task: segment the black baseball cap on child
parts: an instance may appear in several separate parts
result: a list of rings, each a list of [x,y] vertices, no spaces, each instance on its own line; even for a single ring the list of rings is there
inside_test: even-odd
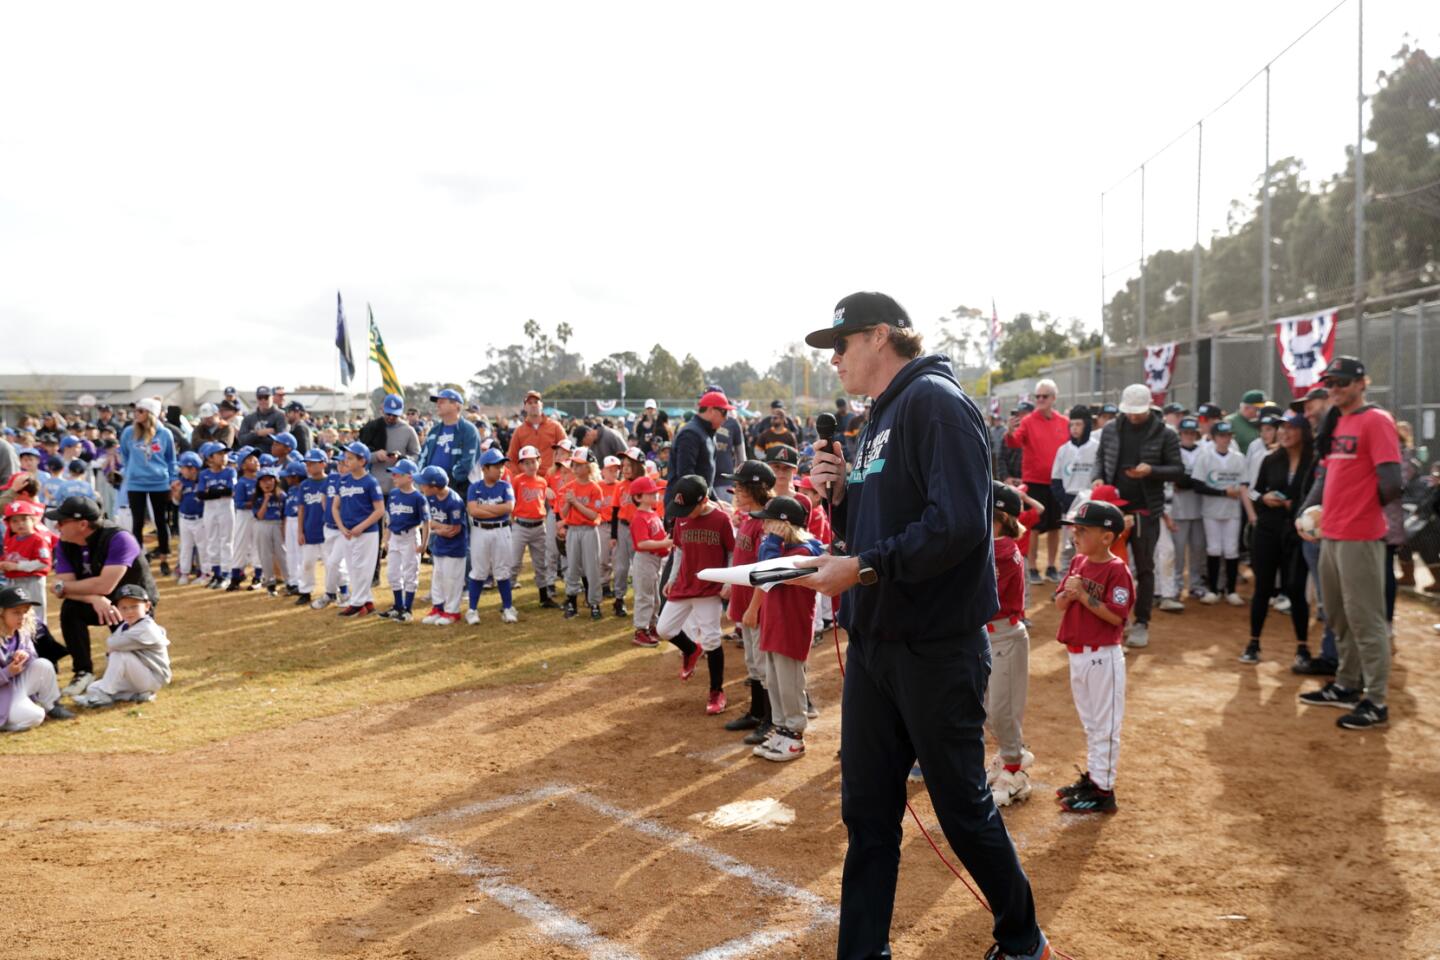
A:
[[[674,495],[666,510],[666,515],[671,518],[688,514],[708,496],[709,486],[701,476],[691,474],[680,478],[673,484]]]
[[[722,474],[722,479],[736,483],[756,483],[766,486],[773,486],[777,480],[771,467],[762,461],[752,459],[744,462],[734,474]]]
[[[117,599],[124,599],[141,600],[148,603],[150,598],[145,589],[140,584],[127,584],[119,588]]]
[[[1013,517],[1017,517],[1023,511],[1023,504],[1018,490],[1006,484],[996,481],[992,481],[992,487],[996,507]]]
[[[789,497],[781,496],[775,497],[768,501],[764,509],[750,512],[751,518],[766,520],[783,520],[796,526],[805,527],[808,519],[807,511],[798,501]]]
[[[19,591],[11,587],[0,588],[0,609],[8,609],[25,606],[36,606],[35,602],[30,599]]]
[[[773,464],[778,463],[793,466],[798,466],[799,460],[799,451],[788,445],[781,444],[769,447],[765,452],[766,463]]]
[[[1118,535],[1124,531],[1124,516],[1119,507],[1104,501],[1090,500],[1078,505],[1072,516],[1059,520],[1065,525],[1100,527]]]

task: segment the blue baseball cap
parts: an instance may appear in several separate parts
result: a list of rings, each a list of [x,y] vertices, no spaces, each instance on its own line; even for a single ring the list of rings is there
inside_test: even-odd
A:
[[[382,410],[385,415],[398,415],[404,412],[404,400],[400,395],[392,393],[387,395],[382,402]]]
[[[293,451],[297,445],[297,440],[293,434],[287,431],[276,434],[271,438],[273,443],[278,443]]]
[[[272,467],[277,463],[277,459],[272,455],[267,453],[263,453],[258,456],[260,465],[262,469]]]
[[[279,479],[280,473],[278,469],[273,466],[267,466],[261,468],[258,472],[257,477],[269,477]]]
[[[39,450],[33,447],[22,447],[17,452],[17,456],[33,456],[38,458],[42,455]]]
[[[80,439],[72,435],[65,435],[60,441],[59,445],[60,449],[65,449],[74,446],[79,446],[81,443]]]
[[[281,474],[285,477],[304,478],[306,475],[306,469],[303,463],[299,461],[289,461],[284,466]]]
[[[318,447],[314,447],[305,453],[303,458],[305,462],[311,462],[324,463],[328,462],[328,458],[323,450]]]
[[[443,487],[448,486],[449,478],[445,470],[437,465],[432,465],[426,467],[417,474],[417,482],[422,485],[437,487]]]
[[[225,451],[226,447],[221,443],[214,441],[208,441],[201,444],[198,452],[202,459],[207,459],[217,453]]]
[[[407,458],[402,458],[393,465],[387,468],[388,473],[401,474],[413,476],[418,472],[418,468],[414,461]]]
[[[179,466],[200,468],[203,464],[201,456],[194,451],[185,451],[179,455],[177,459]]]
[[[507,457],[497,449],[493,447],[488,449],[481,455],[480,462],[481,466],[488,466],[505,463],[507,461]]]
[[[430,397],[431,402],[443,399],[453,401],[459,403],[463,403],[464,399],[460,392],[451,388],[445,388]]]
[[[234,452],[234,456],[237,462],[242,461],[248,457],[257,455],[255,448],[247,445],[239,448]]]
[[[353,454],[360,458],[367,464],[370,462],[371,452],[368,446],[358,441],[354,441],[344,448],[346,452]]]

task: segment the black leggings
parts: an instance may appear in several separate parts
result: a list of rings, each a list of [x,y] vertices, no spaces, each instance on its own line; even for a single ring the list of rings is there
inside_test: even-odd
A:
[[[1304,646],[1308,638],[1309,609],[1306,594],[1307,569],[1298,537],[1285,532],[1274,532],[1258,524],[1253,530],[1251,549],[1251,564],[1254,575],[1255,588],[1251,604],[1251,637],[1259,640],[1269,609],[1270,598],[1276,593],[1277,570],[1283,585],[1283,592],[1291,601],[1290,613],[1297,643]]]
[[[132,515],[132,532],[137,542],[143,547],[143,535],[147,514],[147,500],[153,508],[154,520],[157,531],[157,554],[165,557],[169,552],[169,530],[167,522],[167,513],[170,503],[168,491],[153,491],[149,492],[129,490],[127,494],[129,507]]]

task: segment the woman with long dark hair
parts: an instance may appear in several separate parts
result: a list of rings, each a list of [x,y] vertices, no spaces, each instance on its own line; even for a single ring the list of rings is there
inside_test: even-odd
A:
[[[1307,568],[1301,548],[1302,542],[1293,524],[1303,498],[1307,479],[1313,468],[1315,453],[1309,422],[1300,414],[1290,414],[1278,426],[1278,446],[1261,463],[1253,490],[1255,518],[1252,531],[1251,558],[1255,587],[1251,603],[1251,638],[1239,661],[1246,663],[1258,663],[1261,635],[1278,579],[1283,593],[1290,601],[1290,614],[1296,638],[1295,663],[1309,663],[1308,626],[1310,612],[1306,594]]]
[[[143,533],[148,513],[152,510],[157,533],[157,547],[155,554],[161,560],[160,571],[162,576],[168,576],[169,530],[165,520],[170,502],[171,483],[177,475],[177,457],[173,435],[159,420],[160,404],[154,399],[146,398],[136,402],[132,423],[124,429],[119,444],[123,476],[123,484],[132,518],[132,533],[143,549]]]

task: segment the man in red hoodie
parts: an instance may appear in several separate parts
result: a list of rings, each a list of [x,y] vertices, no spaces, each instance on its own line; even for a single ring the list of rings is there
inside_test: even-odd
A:
[[[1043,379],[1036,384],[1033,396],[1035,410],[1027,415],[1005,435],[1005,446],[1022,449],[1022,481],[1028,486],[1030,495],[1045,507],[1033,533],[1045,533],[1047,563],[1045,578],[1053,582],[1060,582],[1056,564],[1060,540],[1060,522],[1063,512],[1049,490],[1055,454],[1069,440],[1069,419],[1055,410],[1058,398],[1058,390],[1053,380]],[[1042,583],[1038,568],[1039,536],[1030,537],[1028,557],[1028,575],[1030,584]]]

